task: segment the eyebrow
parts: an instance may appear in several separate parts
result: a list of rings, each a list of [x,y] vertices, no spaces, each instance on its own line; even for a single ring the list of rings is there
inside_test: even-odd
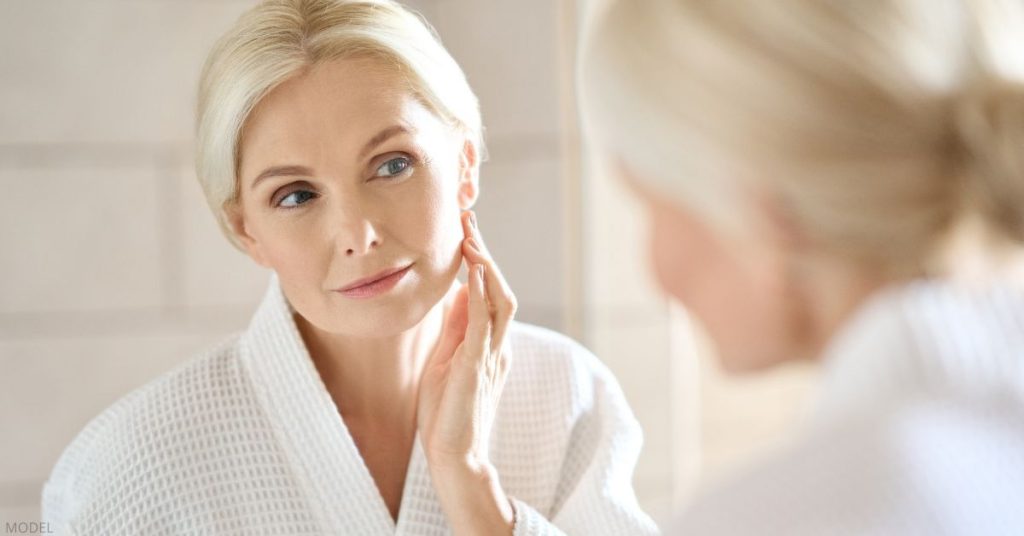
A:
[[[262,179],[278,176],[314,175],[314,171],[310,168],[299,165],[282,165],[269,167],[263,171],[253,180],[252,185],[253,189]],[[359,152],[358,159],[361,160],[371,151],[389,139],[397,135],[405,133],[412,133],[412,130],[404,125],[394,125],[384,129],[372,137]]]
[[[359,153],[359,159],[362,160],[371,151],[389,139],[397,135],[405,133],[413,133],[406,125],[397,124],[384,129],[370,139],[364,146]]]
[[[270,177],[279,176],[314,175],[313,170],[304,166],[294,165],[284,165],[282,166],[274,166],[266,169],[257,176],[252,183],[253,189],[262,180]]]

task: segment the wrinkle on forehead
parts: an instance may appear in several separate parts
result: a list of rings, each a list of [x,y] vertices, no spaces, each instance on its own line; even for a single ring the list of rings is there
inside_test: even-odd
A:
[[[254,160],[262,160],[276,153],[311,153],[322,155],[326,151],[337,151],[339,146],[354,151],[382,128],[394,124],[405,124],[410,126],[422,119],[417,108],[423,108],[419,98],[408,90],[404,77],[377,60],[363,58],[339,60],[324,63],[284,82],[263,98],[247,120],[240,142],[240,176],[247,177],[257,166],[247,160],[246,155],[260,155]]]
[[[382,130],[395,125],[404,125],[417,140],[429,145],[455,131],[410,90],[404,74],[374,58],[351,58],[327,62],[313,67],[281,84],[263,99],[251,115],[239,146],[243,155],[252,155],[242,160],[238,170],[243,189],[247,189],[256,173],[271,166],[294,165],[313,167],[332,158],[341,158],[357,164],[359,152],[370,139]]]

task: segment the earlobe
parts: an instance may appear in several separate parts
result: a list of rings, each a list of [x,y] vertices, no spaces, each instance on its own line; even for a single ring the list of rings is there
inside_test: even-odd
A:
[[[467,210],[473,207],[478,196],[478,190],[475,178],[472,180],[462,180],[459,185],[458,198],[460,209]]]
[[[458,194],[458,201],[461,209],[464,210],[470,209],[475,203],[479,194],[478,178],[479,172],[479,163],[476,148],[474,143],[467,139],[464,143],[462,152],[460,156],[460,174]]]

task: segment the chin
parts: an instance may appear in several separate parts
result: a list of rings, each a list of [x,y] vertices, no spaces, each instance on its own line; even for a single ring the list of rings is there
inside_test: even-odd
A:
[[[359,338],[374,338],[395,336],[416,326],[437,302],[419,299],[401,298],[397,296],[389,296],[382,299],[367,300],[363,302],[334,303],[327,309],[335,314],[327,314],[324,324],[325,330],[336,334]]]
[[[397,336],[415,326],[418,320],[404,322],[398,321],[393,317],[385,319],[362,318],[355,322],[337,326],[333,333],[359,339],[386,338]]]
[[[763,363],[746,359],[719,357],[717,360],[721,369],[731,376],[741,377],[754,375],[774,368],[777,363]]]
[[[446,290],[445,286],[436,282],[426,284],[417,278],[416,283],[399,291],[365,300],[351,300],[343,298],[330,299],[324,310],[328,312],[322,316],[326,330],[339,335],[361,338],[372,338],[396,336],[413,328],[422,321],[427,315],[444,297]]]
[[[455,273],[450,274],[417,273],[414,267],[414,272],[397,286],[384,294],[366,299],[352,299],[331,291],[318,291],[307,293],[291,302],[301,316],[320,331],[353,338],[378,338],[396,336],[415,327],[443,298],[455,277]]]
[[[772,370],[787,362],[797,358],[784,351],[767,351],[764,347],[756,348],[724,349],[717,353],[717,362],[723,371],[732,376],[742,377],[754,375]]]

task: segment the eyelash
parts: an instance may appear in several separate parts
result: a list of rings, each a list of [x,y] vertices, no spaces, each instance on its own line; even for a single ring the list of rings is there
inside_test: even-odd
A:
[[[378,178],[387,181],[398,179],[408,175],[418,164],[418,159],[409,155],[400,155],[385,161],[375,169],[375,172],[379,170],[392,162],[401,160],[405,162],[405,167],[393,175],[388,176],[376,175],[372,178]],[[304,189],[296,189],[282,196],[274,205],[275,207],[287,210],[298,208],[307,203],[304,202],[289,206],[283,206],[282,202],[295,194],[304,193],[312,194],[315,199],[316,194]],[[419,159],[428,164],[428,160]]]

